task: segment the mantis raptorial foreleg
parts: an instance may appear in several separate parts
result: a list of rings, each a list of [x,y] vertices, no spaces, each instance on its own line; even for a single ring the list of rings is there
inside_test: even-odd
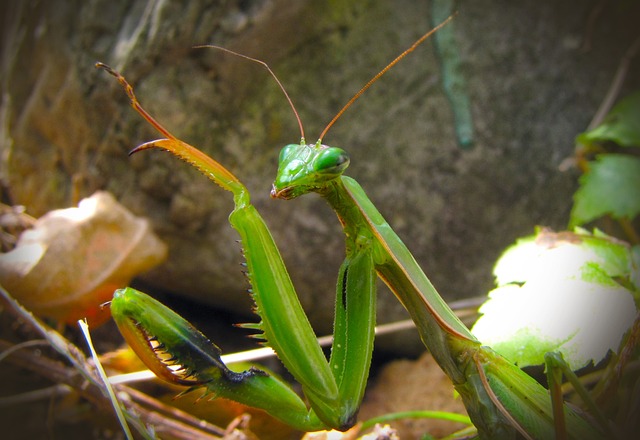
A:
[[[203,335],[184,319],[149,296],[132,288],[125,288],[115,292],[111,305],[112,315],[125,339],[136,353],[157,376],[169,382],[194,388],[206,386],[207,392],[216,397],[224,397],[235,401],[267,410],[275,417],[287,420],[291,425],[300,429],[307,429],[324,425],[310,414],[304,402],[286,385],[280,380],[257,369],[252,369],[239,373],[231,371],[220,359],[220,350]]]
[[[119,290],[112,303],[112,313],[125,337],[151,369],[161,376],[178,383],[206,386],[210,392],[261,408],[298,429],[311,430],[329,427],[343,430],[353,425],[365,388],[372,351],[375,314],[375,280],[378,275],[390,288],[409,312],[425,344],[456,387],[481,437],[490,438],[510,438],[520,433],[526,438],[548,438],[553,432],[553,413],[547,390],[513,364],[480,344],[442,299],[404,244],[387,223],[355,180],[342,175],[350,162],[345,150],[325,146],[319,141],[309,145],[304,141],[284,147],[280,153],[279,169],[271,192],[273,198],[292,199],[309,192],[317,192],[332,206],[344,228],[347,256],[340,270],[337,291],[334,343],[330,360],[326,361],[297,297],[279,252],[262,218],[250,203],[248,191],[236,177],[214,160],[173,136],[143,109],[123,77],[104,65],[99,65],[115,76],[126,89],[134,108],[167,138],[141,145],[135,151],[152,148],[168,150],[193,165],[234,196],[235,208],[228,219],[240,236],[260,323],[252,327],[261,331],[287,368],[300,383],[310,405],[310,409],[282,382],[255,369],[235,374],[221,363],[219,350],[183,320],[156,302],[131,289]],[[572,438],[599,438],[601,431],[564,405],[568,435]],[[382,71],[377,78],[424,40],[429,32]],[[369,86],[371,81],[339,112],[338,116]],[[159,352],[172,358],[168,360],[157,357]],[[336,116],[322,133],[321,138],[335,121]],[[175,373],[181,368],[187,369],[185,375]]]

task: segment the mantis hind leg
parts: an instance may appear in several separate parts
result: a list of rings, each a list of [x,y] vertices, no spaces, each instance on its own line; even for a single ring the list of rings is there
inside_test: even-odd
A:
[[[370,240],[363,238],[351,247],[341,268],[337,286],[336,315],[331,359],[328,363],[316,340],[315,336],[292,286],[281,258],[264,223],[251,205],[233,211],[230,220],[241,236],[255,301],[262,320],[258,326],[287,368],[302,386],[305,395],[311,404],[313,414],[330,427],[345,430],[353,426],[365,390],[373,347],[375,320],[375,283],[376,277]]]
[[[509,425],[527,439],[538,439],[554,438],[557,432],[554,411],[549,392],[534,379],[515,365],[498,355],[487,347],[480,347],[476,352],[470,355],[471,359],[467,383],[475,382],[475,394],[478,400],[485,396],[493,403],[492,426]],[[561,411],[567,426],[560,431],[570,439],[599,439],[608,438],[597,425],[593,425],[572,408],[559,401],[557,411]],[[496,438],[496,435],[489,435],[488,438]],[[473,382],[470,378],[478,379]],[[469,404],[465,399],[465,405]],[[473,420],[477,426],[477,421]]]

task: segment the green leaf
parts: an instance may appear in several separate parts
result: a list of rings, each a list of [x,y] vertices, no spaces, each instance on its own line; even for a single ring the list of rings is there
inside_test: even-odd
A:
[[[636,92],[618,102],[608,114],[600,125],[593,129],[578,136],[577,141],[584,145],[590,145],[610,141],[624,147],[640,146],[640,92]]]
[[[599,217],[609,214],[615,218],[626,218],[633,219],[640,211],[640,158],[619,154],[607,154],[598,156],[596,160],[590,164],[590,170],[580,178],[580,187],[574,195],[574,204],[570,219],[570,227],[586,223]]]
[[[499,286],[488,294],[490,299],[479,310],[483,314],[471,330],[481,341],[520,366],[543,364],[545,352],[560,351],[574,370],[592,362],[598,363],[610,350],[616,351],[624,334],[634,321],[636,309],[632,292],[628,290],[637,275],[637,268],[631,247],[602,233],[566,232],[556,233],[541,229],[536,235],[522,238],[506,250],[497,262],[494,271]]]

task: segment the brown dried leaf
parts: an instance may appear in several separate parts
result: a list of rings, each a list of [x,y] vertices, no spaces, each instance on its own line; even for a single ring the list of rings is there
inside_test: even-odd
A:
[[[159,264],[167,257],[167,247],[151,230],[148,220],[135,216],[117,202],[113,196],[106,192],[98,192],[90,197],[81,201],[78,207],[51,211],[36,221],[34,228],[22,233],[14,250],[0,256],[0,282],[12,295],[35,313],[69,323],[75,323],[78,319],[87,317],[91,324],[97,325],[109,317],[108,308],[101,310],[99,305],[110,299],[114,290],[126,286],[134,276]]]

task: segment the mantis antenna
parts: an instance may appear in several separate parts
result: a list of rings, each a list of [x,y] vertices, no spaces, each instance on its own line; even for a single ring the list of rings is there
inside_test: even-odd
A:
[[[364,85],[346,104],[333,118],[324,129],[319,136],[318,142],[319,144],[327,132],[349,107],[369,88],[383,75],[402,59],[414,50],[429,37],[451,21],[457,13],[454,13],[437,26],[433,28],[423,35],[417,40],[407,49],[399,55]]]
[[[278,85],[284,94],[292,109],[298,123],[302,141],[305,138],[303,126],[302,122],[296,109],[289,95],[280,81],[272,70],[266,62],[231,50],[220,46],[212,45],[199,45],[194,48],[210,48],[217,49],[235,56],[240,57],[259,64],[265,67],[270,74],[275,80]]]
[[[454,13],[441,23],[424,34],[407,49],[399,55],[365,84],[346,104],[333,118],[324,129],[321,133],[318,139],[319,144],[327,132],[349,107],[369,88],[383,75],[402,59],[417,48],[422,43],[432,35],[451,21],[457,13]],[[266,68],[269,73],[274,79],[284,94],[289,104],[293,111],[299,126],[302,142],[303,144],[305,138],[303,125],[296,109],[288,93],[278,78],[266,62],[231,50],[217,45],[199,45],[194,48],[210,48],[217,49],[235,56],[240,57],[259,64]]]

